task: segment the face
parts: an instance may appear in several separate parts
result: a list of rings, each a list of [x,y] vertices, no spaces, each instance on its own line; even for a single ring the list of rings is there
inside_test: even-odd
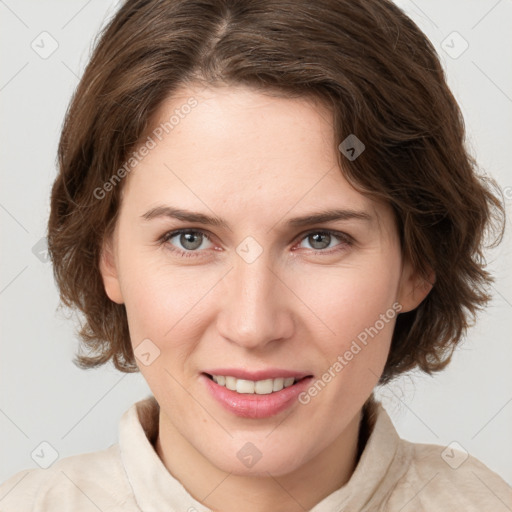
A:
[[[153,121],[155,130],[178,112],[171,131],[159,140],[153,131],[151,148],[127,178],[114,237],[104,248],[101,266],[106,292],[113,301],[125,304],[131,338],[139,367],[161,407],[161,423],[217,468],[236,474],[282,474],[297,469],[330,447],[356,418],[383,371],[398,311],[412,310],[423,299],[410,266],[402,260],[398,234],[390,207],[360,194],[344,179],[337,158],[330,112],[306,99],[275,98],[244,87],[215,89],[184,89],[162,104]],[[240,449],[254,455],[262,457],[253,468],[241,463]],[[336,210],[338,214],[319,219],[303,218]]]

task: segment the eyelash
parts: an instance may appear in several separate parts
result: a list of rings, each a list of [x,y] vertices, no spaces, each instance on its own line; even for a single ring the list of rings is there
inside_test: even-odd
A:
[[[316,230],[312,230],[300,235],[299,242],[314,234],[320,234],[327,235],[339,239],[342,243],[335,247],[335,248],[319,250],[312,249],[310,250],[314,255],[319,254],[323,255],[336,253],[346,249],[354,244],[354,240],[352,237],[345,233],[324,229],[325,230],[318,229]],[[195,250],[190,250],[186,251],[178,249],[167,242],[176,236],[187,233],[201,234],[202,235],[211,242],[212,241],[206,232],[199,229],[181,229],[165,233],[157,242],[161,245],[166,245],[166,248],[180,257],[201,257],[201,251]]]

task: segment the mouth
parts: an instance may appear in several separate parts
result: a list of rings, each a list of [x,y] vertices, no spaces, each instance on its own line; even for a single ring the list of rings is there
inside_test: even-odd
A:
[[[240,394],[248,394],[265,395],[277,393],[286,388],[292,387],[305,379],[312,377],[312,375],[307,375],[303,377],[284,377],[270,378],[259,380],[252,380],[237,378],[230,375],[219,375],[202,373],[208,378],[220,386]]]
[[[202,372],[200,376],[208,394],[227,411],[236,416],[249,419],[260,419],[269,418],[298,405],[298,397],[310,386],[313,379],[313,375],[300,374],[296,372],[273,370],[250,374],[245,371],[232,369],[228,371],[222,371],[216,370],[211,373]],[[259,380],[252,380],[240,378],[249,376]],[[271,377],[270,371],[279,377]],[[238,377],[228,374],[237,373]]]

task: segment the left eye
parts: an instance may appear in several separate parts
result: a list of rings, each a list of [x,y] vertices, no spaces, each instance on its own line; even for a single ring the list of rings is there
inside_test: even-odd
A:
[[[302,240],[305,241],[310,241],[313,250],[323,250],[332,247],[329,243],[336,239],[341,240],[347,243],[346,236],[345,239],[341,236],[329,231],[317,231],[315,232],[311,232],[305,235]]]

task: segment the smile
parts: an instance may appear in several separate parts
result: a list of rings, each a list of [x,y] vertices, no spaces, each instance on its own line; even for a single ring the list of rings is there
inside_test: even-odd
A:
[[[255,381],[243,379],[238,379],[232,376],[215,375],[211,375],[210,378],[219,385],[241,394],[270,394],[291,386],[300,380],[293,377],[285,378],[273,378]]]
[[[199,376],[210,396],[226,410],[230,413],[243,418],[256,419],[268,418],[278,414],[298,403],[298,395],[308,387],[313,379],[311,375],[304,376],[302,375],[254,380],[243,379],[228,375],[203,373]]]

